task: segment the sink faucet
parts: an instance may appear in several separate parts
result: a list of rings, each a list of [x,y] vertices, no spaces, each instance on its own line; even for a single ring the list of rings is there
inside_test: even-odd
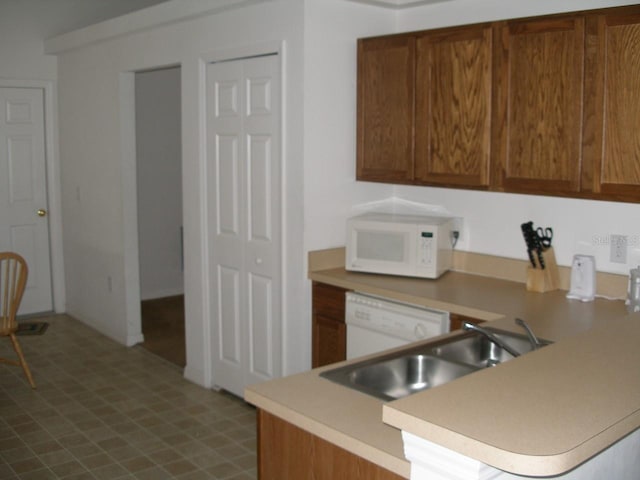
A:
[[[466,322],[462,322],[462,329],[466,331],[474,331],[479,333],[485,336],[489,340],[503,349],[513,356],[516,357],[520,356],[520,353],[514,349],[501,339],[491,332],[479,326],[472,323]]]
[[[524,328],[526,332],[530,342],[533,350],[540,348],[541,344],[540,342],[526,321],[520,318],[516,318],[515,321],[516,324]]]

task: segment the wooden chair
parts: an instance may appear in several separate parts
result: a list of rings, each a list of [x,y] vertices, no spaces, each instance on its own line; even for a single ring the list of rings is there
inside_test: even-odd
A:
[[[17,254],[10,252],[0,252],[0,336],[8,336],[12,343],[13,347],[17,354],[19,361],[0,358],[0,362],[7,363],[12,365],[21,366],[32,388],[36,388],[33,378],[15,334],[18,327],[16,320],[16,315],[19,308],[26,284],[28,273],[28,268],[24,258]]]

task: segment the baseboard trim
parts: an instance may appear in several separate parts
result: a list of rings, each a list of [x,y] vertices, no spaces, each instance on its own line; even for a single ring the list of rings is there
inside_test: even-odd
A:
[[[131,347],[137,344],[145,342],[144,341],[144,335],[141,333],[137,334],[131,335],[127,335],[126,344],[127,347]]]
[[[206,381],[205,374],[203,370],[187,365],[184,370],[183,375],[185,379],[205,388],[210,388],[213,386],[208,382]]]

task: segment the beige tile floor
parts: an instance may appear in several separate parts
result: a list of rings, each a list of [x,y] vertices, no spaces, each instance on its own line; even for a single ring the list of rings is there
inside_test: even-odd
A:
[[[202,388],[185,380],[180,368],[138,347],[124,347],[68,316],[56,315],[28,321],[45,320],[51,324],[44,335],[18,337],[37,384],[37,390],[30,389],[20,368],[0,363],[0,479],[131,480],[160,480],[174,478],[182,480],[216,479],[241,480],[256,478],[256,440],[255,409],[234,396]],[[15,355],[7,338],[0,337],[0,357],[11,358]]]

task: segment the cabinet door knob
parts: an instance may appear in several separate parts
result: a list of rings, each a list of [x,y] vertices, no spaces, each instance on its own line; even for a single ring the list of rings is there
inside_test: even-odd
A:
[[[256,257],[255,262],[257,265],[261,265],[263,262],[262,258],[257,258]]]
[[[41,217],[45,217],[47,215],[47,211],[44,209],[38,209],[37,211],[37,215]]]

